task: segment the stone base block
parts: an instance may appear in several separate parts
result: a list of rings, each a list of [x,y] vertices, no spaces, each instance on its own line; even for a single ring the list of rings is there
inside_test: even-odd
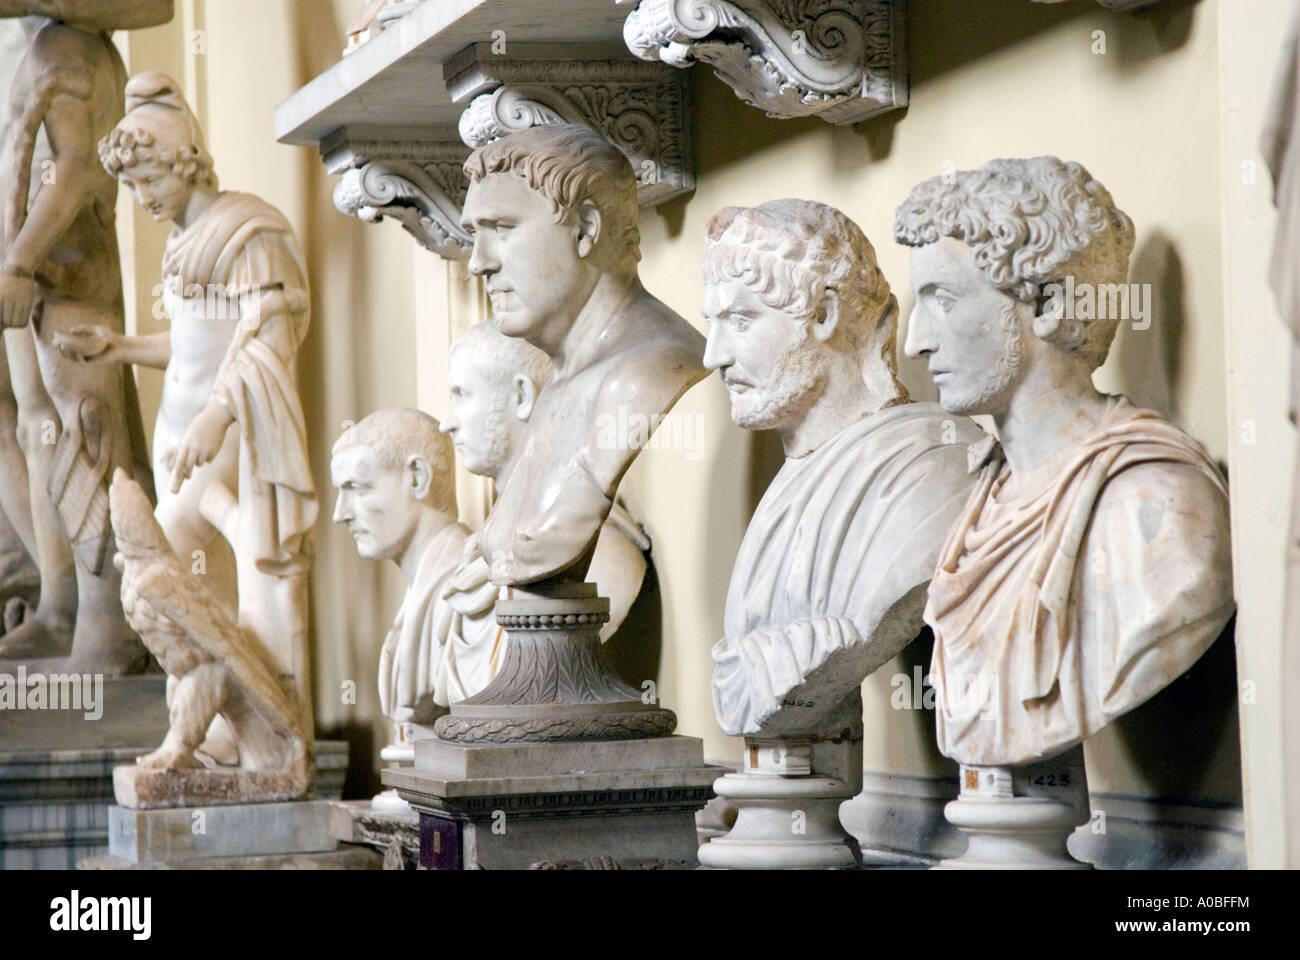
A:
[[[115,806],[109,808],[109,854],[132,863],[170,862],[200,858],[298,854],[332,851],[337,847],[328,827],[329,800],[138,810]]]
[[[363,848],[353,848],[330,852],[301,854],[197,858],[137,863],[110,855],[93,856],[82,859],[77,866],[80,870],[377,870],[383,867],[383,857],[375,851]]]
[[[293,770],[258,771],[239,769],[160,769],[123,765],[113,770],[114,795],[119,805],[133,809],[176,808],[214,804],[252,804],[295,800],[309,793],[312,783],[311,771]]]
[[[712,782],[727,769],[704,763],[700,739],[676,736],[612,742],[513,744],[463,744],[434,741],[416,742],[416,768],[382,771],[383,783],[396,789],[420,815],[420,862],[425,869],[523,869],[595,861],[675,866],[695,863],[698,842],[694,818],[710,797]]]
[[[331,801],[328,816],[330,834],[340,843],[366,846],[378,852],[383,858],[386,869],[416,869],[419,861],[419,815],[403,800],[399,809],[389,809],[375,805],[374,801]],[[385,791],[392,794],[396,797],[396,791]]]

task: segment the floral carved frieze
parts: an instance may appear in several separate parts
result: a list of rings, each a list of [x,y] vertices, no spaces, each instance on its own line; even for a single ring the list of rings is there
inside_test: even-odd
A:
[[[636,4],[623,26],[626,45],[639,58],[685,68],[697,62],[707,64],[741,99],[776,118],[816,116],[835,124],[854,123],[908,104],[905,34],[905,4],[898,0],[618,0]]]
[[[454,140],[392,139],[364,136],[346,128],[321,144],[321,151],[328,173],[342,174],[334,189],[333,199],[338,211],[371,223],[386,217],[399,222],[424,248],[446,259],[467,259],[473,243],[460,225],[460,215],[468,183],[461,167],[470,150]]]
[[[447,67],[446,78],[453,101],[467,104],[458,124],[461,138],[468,147],[476,147],[512,132],[547,123],[581,123],[599,131],[627,156],[638,179],[638,199],[643,206],[654,206],[694,189],[695,181],[689,149],[687,98],[684,75],[657,65],[612,55],[611,50],[516,46],[509,57],[493,55],[487,45],[477,45]]]

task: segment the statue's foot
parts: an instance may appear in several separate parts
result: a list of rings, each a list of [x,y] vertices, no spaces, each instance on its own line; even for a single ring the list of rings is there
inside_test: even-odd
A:
[[[69,656],[74,646],[74,631],[68,627],[51,624],[39,618],[29,618],[9,629],[0,641],[0,660],[20,660],[55,659]],[[11,614],[11,606],[7,604],[5,611],[6,626],[8,626]],[[14,617],[19,616],[15,610]]]
[[[240,759],[239,749],[232,730],[224,717],[218,714],[213,721],[202,744],[197,748],[196,753],[211,759],[213,765],[234,767],[239,765]]]
[[[193,751],[185,748],[174,748],[168,745],[163,745],[156,750],[144,756],[137,758],[137,765],[144,768],[153,769],[203,769],[204,765],[195,757]]]
[[[64,666],[70,672],[100,673],[108,677],[119,677],[141,673],[147,668],[150,657],[148,650],[126,624],[120,613],[115,616],[83,614],[77,617],[70,654]]]

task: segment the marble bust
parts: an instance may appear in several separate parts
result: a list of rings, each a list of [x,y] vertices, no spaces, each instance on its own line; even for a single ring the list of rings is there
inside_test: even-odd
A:
[[[332,448],[331,479],[338,492],[333,521],[345,524],[363,558],[396,562],[407,583],[407,593],[383,644],[378,679],[382,712],[397,723],[431,723],[448,705],[478,692],[490,682],[501,662],[503,636],[491,615],[498,588],[485,581],[478,590],[461,590],[448,602],[449,582],[460,566],[468,530],[456,520],[451,444],[433,417],[412,408],[387,408],[371,414],[343,433]]]
[[[974,490],[943,546],[924,614],[935,635],[933,662],[938,742],[941,752],[969,767],[1027,764],[1063,753],[1159,691],[1191,666],[1218,636],[1234,610],[1227,498],[1224,480],[1202,447],[1164,417],[1094,389],[1091,373],[1103,362],[1122,317],[1116,299],[1100,295],[1125,283],[1135,227],[1081,164],[1040,157],[994,160],[979,169],[934,178],[916,186],[895,214],[895,239],[910,247],[911,283],[916,299],[905,344],[906,354],[925,358],[945,409],[955,414],[990,414],[1000,441],[986,452]],[[1098,310],[1074,310],[1059,297],[1065,283],[1094,292]],[[988,678],[979,696],[962,696],[976,678]]]
[[[709,325],[704,364],[718,372],[729,394],[732,420],[748,430],[776,430],[787,458],[755,510],[736,559],[726,601],[723,639],[714,646],[713,700],[717,721],[725,733],[746,736],[744,774],[719,780],[715,792],[736,796],[740,811],[734,831],[701,850],[701,861],[711,866],[847,866],[856,861],[851,842],[838,825],[837,807],[861,788],[861,681],[920,633],[925,593],[947,530],[955,522],[971,486],[966,453],[986,436],[974,423],[929,403],[912,403],[897,377],[896,336],[898,306],[866,236],[850,218],[823,203],[784,198],[749,208],[726,207],[711,219],[703,265],[703,311]],[[760,792],[766,812],[779,800],[819,822],[796,851],[787,819],[769,836],[746,807]]]
[[[487,520],[472,539],[471,553],[487,560],[492,581],[504,585],[533,584],[553,578],[584,581],[598,535],[611,509],[619,482],[641,448],[635,444],[600,443],[602,419],[623,411],[648,417],[665,413],[702,376],[703,337],[643,288],[638,277],[639,244],[636,180],[627,158],[598,132],[581,125],[555,123],[513,133],[474,150],[464,166],[470,181],[461,223],[475,238],[468,270],[482,277],[501,333],[526,340],[552,360],[553,377],[536,397],[523,447]]]
[[[823,203],[777,199],[753,208],[725,208],[712,218],[704,261],[704,314],[710,323],[704,365],[718,372],[729,393],[733,421],[749,430],[776,430],[787,458],[751,519],[733,571],[725,612],[724,639],[715,648],[714,705],[723,732],[749,735],[787,728],[806,729],[823,707],[782,710],[779,703],[816,671],[847,696],[871,670],[892,658],[920,631],[924,593],[941,543],[969,490],[966,449],[985,435],[970,420],[948,414],[935,404],[911,403],[895,372],[897,304],[867,238],[850,218]]]
[[[550,358],[523,339],[503,336],[490,319],[474,325],[451,344],[448,371],[449,402],[440,429],[450,437],[468,472],[490,478],[498,491],[505,486],[520,454],[537,398],[552,376]],[[600,530],[591,563],[590,576],[600,594],[610,599],[610,620],[600,628],[602,641],[609,638],[619,627],[639,594],[646,571],[650,540],[618,496]],[[455,578],[456,588],[476,591],[487,578],[487,565],[480,559]]]

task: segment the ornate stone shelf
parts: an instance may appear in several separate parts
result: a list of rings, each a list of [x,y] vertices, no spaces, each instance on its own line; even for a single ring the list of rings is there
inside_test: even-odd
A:
[[[276,136],[281,143],[318,147],[330,173],[341,174],[333,199],[341,212],[372,222],[387,217],[398,220],[424,247],[448,259],[466,259],[470,241],[458,224],[467,185],[460,168],[471,147],[536,122],[581,122],[600,130],[627,154],[638,176],[641,203],[657,204],[693,189],[685,79],[680,72],[634,59],[621,42],[626,11],[611,0],[567,0],[562,4],[532,0],[428,0],[309,82],[275,109]]]

